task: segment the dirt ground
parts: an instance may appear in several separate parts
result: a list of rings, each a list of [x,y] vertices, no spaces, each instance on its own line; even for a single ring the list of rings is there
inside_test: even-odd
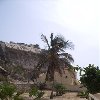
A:
[[[77,97],[77,93],[67,93],[62,96],[57,96],[52,99],[53,100],[88,100],[84,98],[81,98]],[[41,97],[41,100],[52,100],[48,98],[50,97],[50,94],[52,92],[49,91],[45,91],[45,93],[42,99]],[[26,99],[24,100],[33,100],[33,98],[28,96],[29,94],[28,93],[24,93],[22,96]]]

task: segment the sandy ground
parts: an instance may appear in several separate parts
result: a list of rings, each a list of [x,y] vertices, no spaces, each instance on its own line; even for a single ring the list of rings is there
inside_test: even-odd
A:
[[[53,100],[88,100],[84,98],[81,98],[77,97],[77,93],[67,93],[62,96],[57,96],[52,99]],[[49,91],[45,91],[45,93],[42,99],[40,100],[52,100],[48,98],[51,96],[50,95],[51,92]],[[23,96],[25,99],[26,100],[33,100],[33,98],[28,96],[29,94],[28,93],[24,93]]]
[[[93,95],[99,99],[100,99],[100,93],[95,94]]]

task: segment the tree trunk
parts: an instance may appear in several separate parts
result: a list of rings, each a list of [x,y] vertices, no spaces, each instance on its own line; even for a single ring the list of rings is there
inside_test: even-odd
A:
[[[50,97],[50,99],[54,99],[53,98],[54,94],[53,96],[54,86],[54,78],[53,80],[52,89]]]
[[[52,89],[50,97],[50,99],[53,99],[54,94],[53,96],[54,86],[54,75],[55,71],[54,73],[54,68],[53,66],[52,75],[52,83],[53,81],[52,85]]]

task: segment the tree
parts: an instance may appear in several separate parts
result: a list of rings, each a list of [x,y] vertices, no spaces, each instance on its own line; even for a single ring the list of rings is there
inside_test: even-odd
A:
[[[41,38],[46,44],[47,45],[47,49],[46,50],[42,50],[39,57],[39,61],[37,67],[35,68],[41,72],[41,70],[44,71],[46,71],[46,77],[45,81],[52,81],[54,85],[54,77],[55,71],[59,73],[61,76],[64,71],[64,69],[65,67],[70,68],[72,67],[71,63],[75,61],[74,60],[71,54],[65,52],[65,50],[66,48],[71,49],[75,48],[74,47],[73,43],[68,40],[68,41],[65,40],[63,36],[59,35],[58,35],[54,37],[53,33],[51,33],[50,40],[50,44],[49,42],[45,35],[43,35],[42,33]],[[53,98],[53,86],[52,89],[51,96],[49,97]]]
[[[86,87],[89,92],[95,94],[93,93],[97,93],[100,92],[100,70],[98,66],[97,67],[93,65],[89,64],[89,66],[85,68],[83,68],[83,70],[84,74],[81,76],[80,80],[82,84]]]

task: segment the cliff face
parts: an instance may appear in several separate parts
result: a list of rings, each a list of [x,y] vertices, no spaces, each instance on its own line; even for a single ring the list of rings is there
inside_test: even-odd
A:
[[[27,45],[23,43],[18,44],[20,43],[12,43],[12,42],[10,43],[0,42],[0,65],[3,66],[8,65],[6,66],[11,65],[8,67],[13,66],[23,66],[21,67],[30,69],[35,67],[34,66],[37,64],[38,56],[38,55],[40,51],[40,47],[39,49],[38,45],[34,45],[30,44],[32,45]]]

